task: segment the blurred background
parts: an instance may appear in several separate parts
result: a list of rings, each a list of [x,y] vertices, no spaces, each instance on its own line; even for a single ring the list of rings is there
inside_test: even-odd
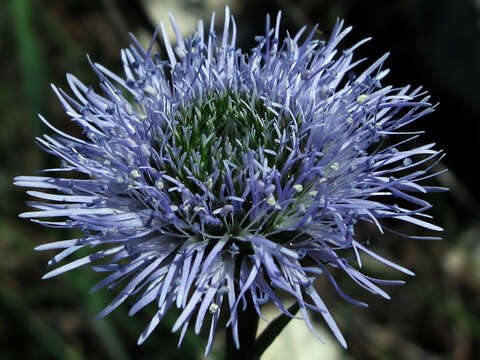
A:
[[[205,341],[189,331],[181,349],[175,348],[179,336],[169,331],[177,315],[170,313],[142,347],[136,347],[137,338],[152,316],[153,308],[129,319],[127,305],[122,306],[106,319],[94,323],[93,318],[115,295],[105,291],[90,295],[88,290],[101,278],[86,267],[50,280],[40,280],[53,253],[34,252],[32,248],[40,244],[75,237],[72,232],[42,228],[17,217],[18,213],[26,210],[24,190],[12,187],[12,176],[33,174],[40,169],[58,165],[58,160],[42,152],[34,143],[34,137],[48,131],[35,116],[40,112],[60,129],[74,132],[49,86],[50,81],[66,89],[65,73],[72,72],[86,84],[95,84],[96,80],[86,61],[85,53],[116,72],[121,72],[119,50],[129,44],[128,31],[132,32],[146,45],[159,20],[168,21],[167,10],[174,14],[185,35],[192,30],[198,18],[208,19],[212,11],[217,11],[218,26],[222,26],[224,6],[228,2],[237,21],[240,47],[247,51],[253,44],[254,35],[264,33],[265,13],[283,12],[283,29],[295,33],[301,26],[319,23],[320,37],[327,37],[337,17],[343,18],[355,29],[342,44],[346,47],[368,36],[374,38],[357,52],[357,58],[367,57],[372,61],[388,51],[393,52],[386,64],[393,70],[384,83],[422,85],[431,93],[433,101],[440,103],[438,110],[412,127],[427,130],[421,142],[435,142],[448,153],[440,165],[451,170],[434,181],[438,185],[451,187],[451,192],[427,197],[436,207],[429,212],[445,230],[442,241],[431,242],[410,240],[391,235],[380,238],[374,234],[370,239],[377,252],[415,271],[417,277],[409,278],[367,261],[366,271],[379,277],[408,280],[406,285],[387,289],[393,300],[388,302],[366,293],[346,279],[340,283],[348,294],[370,304],[369,308],[361,309],[342,301],[322,279],[318,284],[350,347],[344,352],[326,330],[321,330],[328,343],[324,346],[310,334],[302,322],[292,321],[265,355],[263,359],[480,359],[480,188],[477,183],[480,135],[480,0],[456,0],[418,1],[412,0],[372,1],[346,0],[116,0],[1,0],[0,7],[0,200],[0,359],[201,359]],[[223,337],[219,331],[211,359],[223,359]],[[403,225],[395,229],[424,236],[421,230]],[[272,318],[276,314],[267,307],[266,311]],[[317,328],[325,329],[320,320]]]

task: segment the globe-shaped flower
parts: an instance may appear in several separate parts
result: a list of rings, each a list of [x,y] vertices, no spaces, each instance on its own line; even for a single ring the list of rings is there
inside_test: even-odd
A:
[[[92,254],[56,268],[43,277],[49,278],[84,265],[96,263],[95,271],[111,273],[92,290],[123,285],[116,298],[98,315],[102,318],[130,297],[136,299],[129,313],[134,314],[153,301],[159,305],[157,313],[138,340],[142,344],[172,305],[181,311],[172,330],[181,329],[180,343],[190,323],[198,334],[205,322],[209,322],[208,354],[221,313],[225,314],[235,342],[239,347],[238,320],[248,303],[261,315],[261,305],[269,300],[290,317],[278,293],[289,293],[298,303],[303,320],[313,332],[307,309],[321,314],[341,345],[347,344],[313,284],[315,278],[324,276],[344,299],[361,306],[367,306],[341,292],[330,271],[333,267],[342,270],[360,286],[385,298],[390,298],[378,285],[395,284],[400,282],[375,279],[360,272],[362,255],[367,255],[405,273],[413,273],[379,256],[356,238],[356,222],[374,223],[381,234],[386,228],[381,221],[391,217],[437,231],[442,229],[425,221],[430,204],[414,195],[440,189],[419,184],[433,175],[428,172],[440,155],[431,144],[408,149],[408,143],[419,135],[399,129],[433,110],[424,91],[380,85],[388,70],[382,69],[387,53],[353,79],[347,75],[363,61],[353,61],[353,51],[368,39],[338,53],[336,46],[351,31],[338,20],[327,43],[315,39],[315,28],[304,36],[305,27],[294,36],[280,40],[280,13],[273,28],[267,16],[266,35],[256,38],[257,46],[246,54],[236,47],[236,25],[227,7],[222,37],[216,38],[213,15],[207,32],[201,20],[194,35],[184,40],[171,16],[177,44],[172,47],[162,23],[159,28],[168,57],[167,61],[152,53],[153,42],[146,50],[136,41],[121,53],[125,76],[118,76],[101,65],[90,63],[100,80],[101,95],[69,74],[67,79],[75,98],[53,86],[68,116],[84,130],[85,138],[69,136],[41,118],[57,135],[36,139],[44,150],[64,160],[61,168],[48,170],[82,173],[84,178],[17,176],[15,185],[47,190],[27,193],[46,202],[29,202],[37,210],[19,215],[50,227],[83,229],[85,237],[38,246],[39,250],[64,249],[49,262],[55,265],[81,248],[89,248]]]

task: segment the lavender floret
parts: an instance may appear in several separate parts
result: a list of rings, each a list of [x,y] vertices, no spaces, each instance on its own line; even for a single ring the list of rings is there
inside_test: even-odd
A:
[[[338,20],[327,42],[316,40],[316,27],[307,33],[304,27],[293,37],[280,38],[280,12],[272,28],[267,16],[265,36],[255,38],[258,44],[246,54],[236,47],[236,24],[227,7],[222,37],[214,32],[214,14],[207,30],[200,19],[195,35],[183,39],[172,16],[171,20],[176,36],[176,46],[171,45],[163,24],[158,28],[169,59],[165,62],[152,54],[153,41],[145,50],[133,36],[133,44],[121,52],[125,75],[120,76],[89,60],[99,79],[102,92],[98,93],[69,73],[66,77],[74,96],[52,86],[68,116],[86,135],[80,139],[58,130],[40,115],[40,119],[57,135],[36,138],[41,148],[63,160],[63,167],[44,171],[81,173],[84,177],[20,176],[14,179],[15,185],[39,189],[28,194],[41,200],[28,203],[37,210],[19,215],[49,227],[82,229],[84,237],[41,245],[36,250],[62,250],[48,265],[55,265],[80,249],[89,249],[92,254],[51,270],[42,278],[49,278],[90,263],[95,271],[109,274],[91,290],[124,286],[114,300],[97,317],[104,317],[128,299],[135,299],[129,315],[133,315],[154,301],[159,309],[137,342],[144,342],[172,306],[181,310],[172,331],[181,330],[180,344],[190,324],[198,334],[205,323],[210,324],[206,355],[210,351],[221,311],[226,313],[235,344],[239,348],[238,319],[248,301],[261,316],[261,307],[267,300],[291,317],[278,293],[286,292],[298,302],[302,318],[314,334],[308,310],[320,313],[342,346],[347,344],[312,282],[318,277],[326,277],[344,300],[359,306],[367,305],[346,295],[335,281],[330,269],[341,269],[364,289],[388,299],[389,295],[379,286],[403,283],[376,279],[361,273],[361,257],[367,255],[408,275],[413,272],[384,258],[356,238],[357,222],[373,223],[383,235],[383,218],[399,219],[434,231],[441,231],[424,212],[432,206],[417,195],[443,189],[420,184],[436,174],[430,171],[443,154],[431,144],[411,148],[407,147],[421,133],[403,132],[402,127],[433,111],[428,95],[419,88],[383,86],[385,54],[353,79],[348,76],[363,61],[352,58],[355,49],[370,39],[364,39],[342,53],[336,46],[351,30]],[[345,258],[348,249],[354,258]],[[395,205],[399,201],[409,208]]]

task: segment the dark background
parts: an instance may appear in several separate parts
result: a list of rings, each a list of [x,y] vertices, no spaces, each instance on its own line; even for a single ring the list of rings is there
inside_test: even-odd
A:
[[[283,28],[293,33],[303,26],[318,23],[324,36],[328,35],[337,17],[343,18],[355,29],[342,44],[346,46],[371,35],[373,39],[358,51],[357,58],[368,56],[371,62],[387,51],[393,52],[386,64],[392,70],[385,83],[423,85],[440,104],[437,111],[413,125],[414,129],[424,129],[423,143],[435,142],[448,153],[440,165],[451,170],[435,180],[437,184],[450,187],[451,192],[427,197],[436,207],[430,212],[445,229],[442,242],[419,242],[389,235],[371,240],[378,252],[415,271],[418,276],[407,279],[399,274],[371,265],[371,273],[380,277],[409,280],[405,286],[389,289],[393,301],[387,302],[367,294],[347,281],[341,284],[348,293],[369,303],[370,309],[359,309],[341,300],[329,286],[320,281],[325,298],[349,344],[349,351],[340,355],[356,359],[480,359],[480,241],[478,167],[480,128],[480,1],[454,0],[422,1],[413,0],[335,1],[240,0],[229,1],[239,28],[239,44],[244,50],[252,46],[254,35],[263,34],[265,14],[283,10]],[[3,0],[0,6],[0,238],[0,359],[198,359],[206,342],[191,332],[180,350],[176,349],[177,336],[169,331],[177,314],[171,313],[142,347],[136,347],[136,339],[148,322],[153,309],[128,319],[126,304],[104,320],[93,323],[92,319],[114,296],[106,291],[91,296],[87,291],[100,278],[87,268],[45,281],[40,280],[51,253],[36,253],[31,248],[42,243],[71,238],[75,235],[66,231],[47,229],[17,218],[18,213],[26,210],[24,190],[12,187],[12,176],[32,174],[40,169],[57,165],[58,160],[41,152],[34,142],[34,137],[48,131],[35,116],[39,112],[60,128],[74,133],[49,87],[50,81],[66,89],[65,73],[71,72],[88,84],[95,84],[96,79],[86,63],[85,52],[112,70],[120,72],[119,50],[129,43],[127,31],[142,35],[144,44],[156,26],[158,5],[169,6],[161,0],[97,1],[67,0]],[[173,14],[179,19],[183,16],[206,17],[214,7],[221,16],[225,2],[202,0],[178,0]],[[221,340],[212,358],[221,358],[222,348]],[[421,230],[407,227],[399,230],[420,234]]]

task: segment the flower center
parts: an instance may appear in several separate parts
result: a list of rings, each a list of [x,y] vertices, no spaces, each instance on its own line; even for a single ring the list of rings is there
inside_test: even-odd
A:
[[[224,168],[224,160],[228,160],[238,166],[241,162],[241,154],[247,151],[274,146],[272,142],[272,134],[275,114],[267,108],[261,99],[228,91],[224,93],[217,92],[203,99],[179,108],[175,117],[174,146],[182,148],[182,152],[186,154],[185,165],[199,181],[206,181],[209,175],[216,171]],[[181,178],[184,174],[175,174]]]

